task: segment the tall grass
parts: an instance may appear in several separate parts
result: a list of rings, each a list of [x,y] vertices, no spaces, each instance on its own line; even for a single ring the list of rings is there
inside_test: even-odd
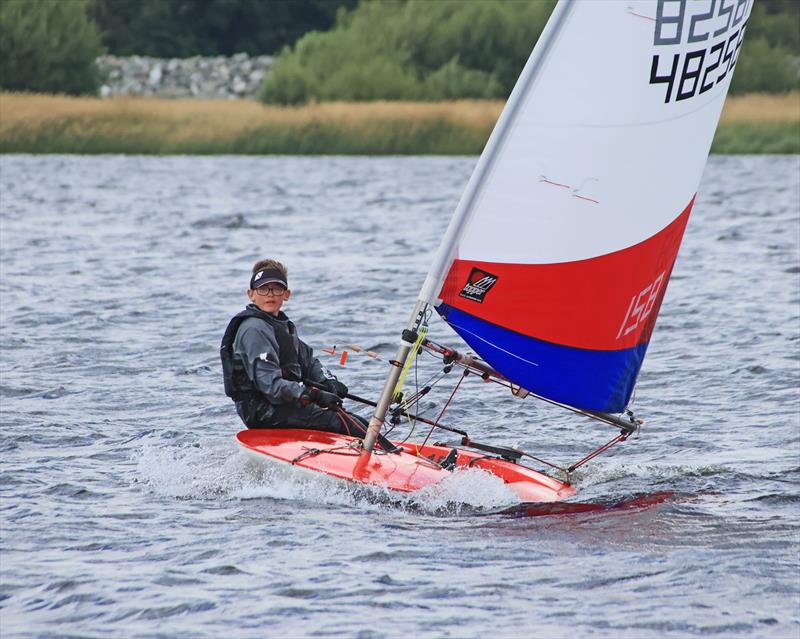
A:
[[[163,100],[152,98],[124,98],[109,100],[56,96],[0,93],[0,153],[80,153],[197,154],[479,154],[501,110],[501,101],[401,102],[314,103],[298,107],[265,106],[256,102],[213,100]],[[728,99],[713,151],[725,153],[800,153],[800,92],[782,96],[750,95]]]
[[[763,125],[774,124],[800,123],[800,91],[787,94],[778,94],[756,93],[739,96],[729,96],[725,103],[725,107],[721,116],[720,125],[747,123]]]
[[[42,95],[0,94],[0,152],[63,153],[230,154],[473,154],[480,151],[502,107],[502,102],[466,101],[442,103],[324,103],[293,107],[265,106],[255,102],[236,102],[220,100],[161,100],[149,98],[125,98],[110,100],[85,99]]]
[[[712,147],[712,152],[726,154],[768,153],[777,154],[800,154],[800,91],[788,94],[755,94],[728,97]]]

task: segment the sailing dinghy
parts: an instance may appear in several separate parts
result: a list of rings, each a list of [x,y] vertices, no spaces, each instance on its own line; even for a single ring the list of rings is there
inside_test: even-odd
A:
[[[249,456],[314,474],[408,493],[438,483],[460,468],[477,467],[497,476],[526,503],[560,501],[576,493],[568,473],[636,431],[641,423],[628,408],[694,201],[744,35],[753,0],[628,0],[624,2],[560,0],[527,62],[466,187],[417,299],[365,436],[351,437],[306,430],[249,430],[238,433],[237,441]],[[613,426],[620,434],[569,467],[562,481],[520,464],[533,456],[517,449],[474,442],[466,432],[442,425],[441,418],[421,421],[462,436],[460,446],[400,443],[401,452],[388,452],[375,445],[386,422],[408,414],[416,398],[400,394],[404,372],[421,348],[440,355],[445,366],[506,386],[518,397],[537,398]],[[427,339],[428,321],[434,309],[475,352],[463,354]]]

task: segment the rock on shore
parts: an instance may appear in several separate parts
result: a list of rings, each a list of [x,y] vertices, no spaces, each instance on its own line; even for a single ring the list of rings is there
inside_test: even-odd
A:
[[[168,98],[197,98],[250,99],[255,97],[261,84],[273,62],[273,56],[250,56],[244,52],[232,56],[204,57],[197,56],[183,59],[164,59],[141,56],[120,57],[107,55],[96,59],[102,82],[100,97],[129,96],[152,96]]]

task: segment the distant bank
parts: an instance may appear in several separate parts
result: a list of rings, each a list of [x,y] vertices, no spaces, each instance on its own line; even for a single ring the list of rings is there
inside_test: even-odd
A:
[[[43,95],[0,93],[0,153],[157,154],[350,154],[380,155],[411,154],[474,155],[481,151],[504,103],[498,101],[317,103],[298,107],[265,106],[257,102],[216,100],[167,100],[155,98],[94,99]],[[712,149],[713,153],[800,153],[800,91],[784,95],[758,94],[729,97]]]

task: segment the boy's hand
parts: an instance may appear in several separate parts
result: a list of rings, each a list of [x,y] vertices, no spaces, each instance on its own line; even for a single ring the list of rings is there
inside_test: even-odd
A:
[[[324,382],[324,385],[327,389],[329,391],[336,394],[339,398],[345,398],[349,391],[348,387],[343,383],[336,379],[329,379]]]
[[[336,394],[325,391],[315,387],[310,388],[306,388],[301,395],[298,402],[301,406],[307,406],[312,402],[323,408],[330,409],[335,409],[341,405],[341,400]]]

